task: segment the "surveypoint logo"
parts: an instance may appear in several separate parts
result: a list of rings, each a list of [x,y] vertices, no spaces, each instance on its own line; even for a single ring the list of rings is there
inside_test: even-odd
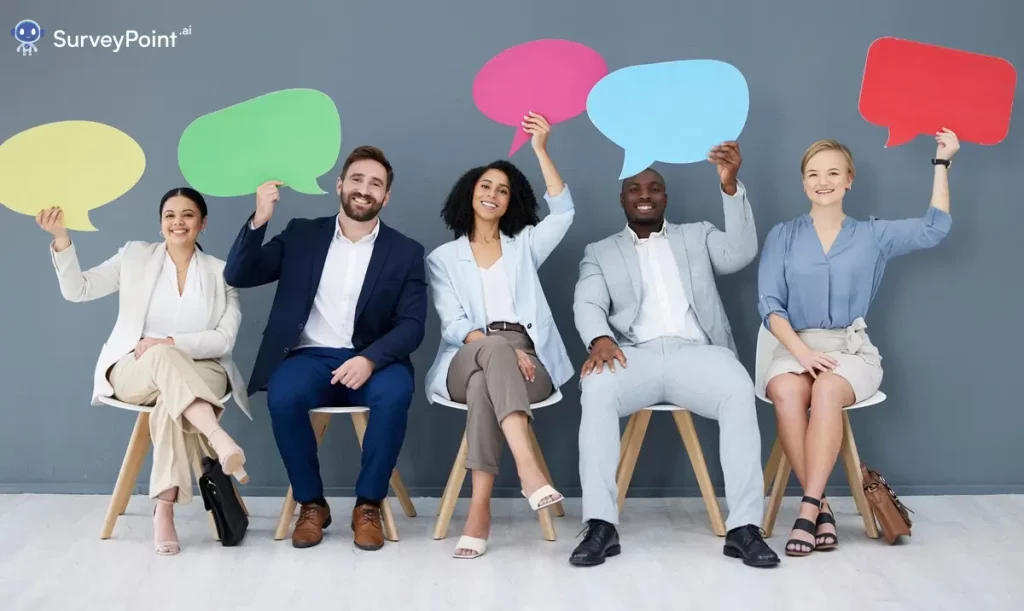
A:
[[[52,35],[52,46],[58,50],[77,49],[107,49],[114,53],[134,48],[149,49],[174,49],[183,37],[192,35],[192,26],[190,25],[179,30],[164,31],[152,30],[148,33],[133,29],[129,29],[118,33],[71,33],[64,29],[56,29]],[[17,50],[22,56],[31,56],[39,51],[38,43],[45,33],[35,20],[26,19],[19,22],[10,32],[19,43]]]
[[[26,19],[19,22],[11,31],[12,36],[19,42],[17,52],[24,56],[31,56],[39,50],[35,43],[43,37],[44,31],[36,21],[30,19]]]

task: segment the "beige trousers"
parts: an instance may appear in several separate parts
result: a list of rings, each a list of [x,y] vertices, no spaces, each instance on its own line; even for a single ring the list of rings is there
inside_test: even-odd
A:
[[[454,401],[467,404],[467,438],[468,448],[467,469],[480,470],[497,475],[504,439],[500,423],[508,416],[517,411],[523,412],[532,420],[530,404],[544,400],[551,395],[553,387],[549,374],[537,357],[529,335],[512,331],[491,331],[486,338],[464,345],[453,358],[447,376],[447,386],[450,396]],[[527,382],[518,367],[516,349],[520,349],[528,354],[536,369],[534,382]]]
[[[198,399],[211,403],[218,420],[224,411],[220,399],[227,392],[228,380],[226,372],[220,364],[213,360],[194,361],[178,348],[168,345],[158,345],[150,348],[137,360],[133,352],[122,357],[111,369],[108,375],[117,400],[137,405],[153,406],[149,421],[150,434],[153,446],[153,456],[149,490],[151,499],[173,487],[178,487],[177,504],[189,504],[193,496],[191,467],[195,458],[204,455],[215,455],[209,445],[181,414]]]

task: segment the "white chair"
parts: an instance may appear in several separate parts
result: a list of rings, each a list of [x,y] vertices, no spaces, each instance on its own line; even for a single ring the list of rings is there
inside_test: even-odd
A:
[[[634,413],[629,419],[620,444],[620,460],[616,477],[619,511],[622,512],[626,496],[648,426],[654,411],[671,412],[695,473],[709,517],[714,534],[721,537],[726,536],[726,528],[695,427],[693,417],[689,410],[673,405],[662,404],[651,406]]]
[[[325,433],[332,414],[350,414],[359,444],[361,449],[368,420],[369,408],[362,406],[352,406],[348,407],[320,407],[309,411],[318,446]],[[297,504],[293,497],[292,487],[289,486],[276,529],[274,539],[280,541],[288,535],[291,520],[294,515]],[[406,515],[411,518],[416,516],[416,511],[396,467],[391,474],[390,483]],[[386,539],[394,542],[400,539],[389,501],[386,497],[381,504],[381,512],[383,531]]]
[[[843,410],[843,436],[840,453],[849,484],[858,512],[862,516],[867,535],[871,538],[878,538],[878,531],[874,516],[865,496],[859,456],[848,414],[848,411],[882,403],[886,398],[886,394],[878,390],[874,395]],[[764,481],[765,491],[769,496],[766,513],[762,527],[767,537],[771,537],[775,523],[792,469],[791,465],[782,449],[781,442],[777,436],[764,470]],[[776,337],[761,324],[759,328],[756,351],[755,372],[755,388],[758,389],[757,398],[769,405],[773,403],[759,391],[764,385],[764,374],[771,361],[773,351],[779,343]]]
[[[440,503],[433,539],[438,540],[446,538],[449,526],[466,474],[466,463],[468,456],[468,444],[465,430]],[[556,541],[556,534],[552,518],[548,510],[553,508],[557,516],[563,517],[565,513],[561,501],[547,508],[543,508],[537,512],[544,538],[549,541]],[[553,483],[532,425],[529,429],[532,446],[543,472],[549,483]],[[557,388],[553,394],[543,401],[530,405],[531,412],[560,402],[563,397]],[[468,405],[448,400],[434,393],[430,402],[468,412]]]
[[[101,533],[101,540],[110,538],[119,516],[125,513],[132,491],[151,445],[149,421],[153,406],[141,406],[122,402],[110,397],[102,397],[98,400],[109,406],[138,413],[136,420],[108,508]],[[197,483],[202,473],[202,468],[199,456],[195,455],[192,466]],[[211,530],[215,539],[219,539],[211,512],[209,518]],[[221,398],[221,403],[225,405],[231,400],[231,392]],[[245,505],[236,488],[235,493],[244,509]]]

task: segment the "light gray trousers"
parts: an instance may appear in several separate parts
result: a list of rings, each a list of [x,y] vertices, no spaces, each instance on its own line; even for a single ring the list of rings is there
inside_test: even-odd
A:
[[[720,432],[720,459],[724,477],[728,517],[726,524],[728,530],[748,524],[761,525],[763,511],[763,481],[760,440],[752,381],[746,370],[729,349],[711,345],[700,345],[677,338],[662,338],[622,349],[628,362],[625,369],[617,362],[614,374],[605,366],[601,373],[592,373],[582,379],[582,414],[579,432],[580,475],[583,491],[583,520],[598,519],[618,524],[616,475],[620,451],[619,420],[651,405],[668,404],[684,407],[697,415],[718,421]]]

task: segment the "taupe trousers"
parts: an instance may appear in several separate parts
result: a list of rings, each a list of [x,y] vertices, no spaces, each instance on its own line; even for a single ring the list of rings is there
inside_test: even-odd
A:
[[[480,470],[497,475],[505,436],[499,424],[513,412],[524,412],[531,421],[530,404],[542,401],[552,394],[552,383],[548,373],[536,355],[532,341],[527,334],[514,331],[495,331],[491,330],[486,338],[464,345],[453,358],[447,376],[447,387],[452,400],[468,405],[467,432],[468,452],[467,469]],[[536,369],[534,382],[527,382],[519,369],[516,349],[523,350],[529,357]]]
[[[224,411],[220,399],[227,392],[228,378],[224,368],[214,360],[193,360],[178,348],[168,345],[157,345],[146,350],[141,358],[136,359],[134,352],[124,356],[112,367],[108,376],[117,400],[137,405],[153,405],[148,425],[153,446],[153,457],[149,491],[151,499],[173,487],[178,487],[177,504],[189,504],[193,498],[191,466],[195,457],[205,455],[214,455],[208,443],[181,414],[198,399],[211,403],[218,420]]]

